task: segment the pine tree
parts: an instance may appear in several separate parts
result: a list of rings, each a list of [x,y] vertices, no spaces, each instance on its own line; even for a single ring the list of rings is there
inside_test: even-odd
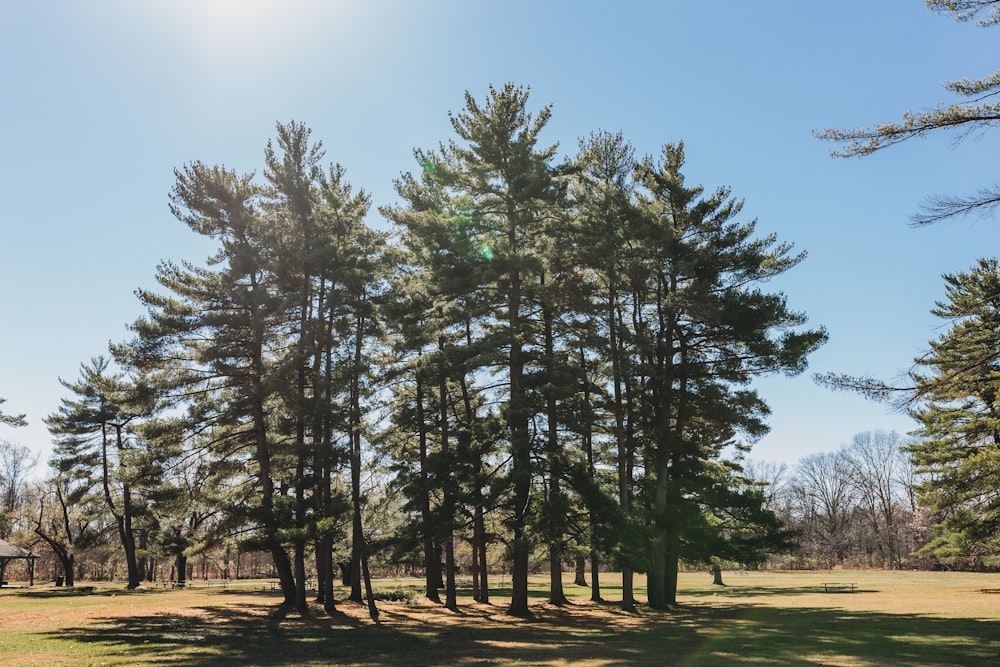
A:
[[[481,391],[474,376],[487,364],[496,364],[496,352],[484,329],[488,313],[482,285],[490,270],[487,247],[475,237],[482,218],[461,192],[448,192],[440,169],[441,157],[417,152],[417,158],[423,168],[419,179],[407,174],[397,184],[397,189],[409,204],[404,208],[386,208],[382,212],[399,226],[402,249],[390,305],[399,369],[395,423],[405,443],[405,431],[417,439],[417,477],[401,471],[400,484],[419,513],[418,532],[422,535],[427,597],[438,602],[437,586],[443,583],[446,590],[445,606],[453,609],[457,606],[453,544],[467,503],[471,503],[475,550],[480,560],[472,572],[478,587],[477,599],[488,599],[485,566],[485,536],[482,526],[483,460],[491,446],[491,440],[482,438]],[[443,573],[440,566],[440,554],[443,550],[445,562]],[[404,454],[403,461],[415,458]]]
[[[265,184],[232,171],[195,162],[176,171],[177,182],[171,194],[171,211],[195,231],[219,242],[220,252],[204,268],[190,263],[161,265],[157,278],[168,294],[138,293],[149,314],[134,325],[137,341],[120,349],[121,357],[148,374],[164,396],[186,410],[187,429],[213,433],[211,447],[224,459],[248,458],[261,494],[245,517],[260,526],[256,545],[271,552],[287,604],[306,608],[306,546],[316,543],[321,602],[333,609],[332,535],[344,509],[333,489],[336,467],[346,462],[351,467],[355,572],[362,570],[363,532],[360,528],[360,460],[364,437],[363,413],[370,341],[380,335],[376,312],[381,288],[383,236],[362,223],[370,205],[366,192],[353,193],[339,164],[322,168],[323,146],[310,140],[310,129],[295,121],[277,125],[277,138],[265,147]]]
[[[916,360],[917,368],[911,375],[916,391],[916,399],[910,412],[920,423],[916,441],[909,449],[923,481],[918,487],[921,503],[937,512],[940,518],[934,539],[925,550],[946,562],[973,556],[992,564],[1000,560],[1000,545],[996,537],[1000,522],[1000,503],[995,492],[995,480],[1000,471],[1000,390],[1000,269],[995,258],[982,259],[968,272],[945,275],[946,299],[938,303],[931,313],[950,323],[949,327],[931,346],[930,352]]]
[[[774,372],[797,373],[804,369],[806,356],[826,340],[823,330],[798,331],[806,317],[788,309],[784,295],[761,293],[758,284],[795,266],[804,256],[791,254],[791,245],[777,243],[773,236],[754,239],[755,223],[735,221],[743,206],[724,187],[705,197],[702,187],[686,187],[681,170],[684,163],[683,144],[665,146],[659,163],[647,158],[639,166],[638,176],[647,193],[642,197],[643,222],[637,239],[649,275],[635,317],[636,353],[644,380],[642,449],[651,492],[647,502],[654,531],[649,588],[650,606],[661,609],[675,602],[677,565],[681,556],[683,528],[697,512],[690,505],[703,467],[740,434],[752,441],[765,432],[766,405],[753,390],[737,389],[758,375]]]
[[[25,414],[13,415],[15,414],[6,414],[0,411],[0,424],[5,424],[9,426],[16,427],[26,426]],[[8,399],[0,398],[0,406]]]
[[[177,181],[171,194],[171,210],[194,231],[219,241],[221,248],[208,267],[163,262],[155,276],[168,295],[140,289],[137,293],[148,314],[133,325],[137,339],[116,351],[118,356],[147,375],[163,399],[185,409],[191,425],[213,433],[213,446],[234,456],[248,452],[260,493],[254,516],[260,527],[259,547],[271,553],[287,605],[296,605],[296,587],[291,564],[280,533],[285,523],[276,484],[279,443],[274,439],[272,410],[277,374],[275,352],[284,347],[282,301],[275,276],[268,263],[271,241],[262,207],[263,189],[250,176],[196,162],[175,171]]]
[[[102,490],[104,503],[115,519],[126,562],[129,589],[135,589],[141,584],[137,555],[135,519],[138,513],[135,495],[143,479],[136,460],[141,454],[142,445],[137,441],[136,420],[143,416],[143,404],[136,400],[138,393],[135,386],[120,374],[111,373],[110,360],[98,356],[88,365],[81,365],[80,379],[75,382],[60,381],[76,398],[63,398],[57,411],[44,420],[56,441],[54,449],[54,465],[60,473],[96,480]]]
[[[421,182],[409,175],[398,182],[397,190],[409,203],[409,210],[389,211],[389,216],[425,240],[434,249],[431,253],[437,285],[442,288],[441,326],[465,320],[451,314],[461,295],[476,294],[476,307],[487,313],[477,325],[477,335],[489,340],[493,348],[504,353],[482,363],[494,362],[506,388],[505,420],[510,451],[511,496],[508,504],[513,592],[510,613],[528,615],[528,565],[531,549],[529,530],[530,504],[535,473],[530,423],[535,413],[527,379],[533,360],[540,351],[536,314],[542,269],[535,237],[543,232],[545,218],[557,211],[561,191],[553,160],[556,147],[537,148],[538,137],[551,113],[546,107],[535,117],[527,109],[528,91],[509,84],[498,90],[491,87],[484,105],[467,92],[465,110],[452,116],[452,126],[462,143],[452,141],[442,147],[440,153],[417,153],[425,164]],[[471,266],[473,271],[464,277],[451,271]]]
[[[616,453],[617,493],[621,512],[627,517],[633,510],[635,452],[635,422],[638,412],[632,405],[631,379],[635,377],[629,352],[632,336],[628,328],[626,313],[630,310],[629,301],[630,285],[640,282],[643,271],[634,269],[635,227],[638,217],[634,199],[635,185],[632,176],[635,168],[634,151],[621,134],[603,132],[594,134],[580,143],[572,189],[576,238],[573,243],[581,273],[590,286],[592,307],[587,318],[597,333],[596,348],[596,357],[602,361],[603,379],[594,380],[595,385],[607,386],[609,427]],[[622,608],[627,611],[635,611],[632,565],[631,559],[619,558],[622,575]],[[597,568],[592,567],[592,582],[596,588]],[[588,400],[583,407],[593,413],[593,404]]]

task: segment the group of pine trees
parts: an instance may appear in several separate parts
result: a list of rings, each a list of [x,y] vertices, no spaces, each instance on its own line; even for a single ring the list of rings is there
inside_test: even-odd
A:
[[[287,604],[305,606],[308,567],[315,567],[320,601],[332,608],[334,574],[346,569],[352,599],[360,601],[371,548],[420,554],[429,597],[456,606],[456,543],[470,544],[475,598],[489,600],[487,552],[502,544],[512,575],[511,613],[527,614],[527,574],[539,553],[550,563],[550,601],[562,602],[561,570],[570,553],[590,555],[594,599],[600,599],[600,564],[623,570],[623,607],[633,608],[632,573],[648,572],[650,606],[662,608],[674,602],[677,562],[755,561],[788,538],[768,507],[768,495],[729,456],[766,431],[767,406],[748,385],[757,374],[798,372],[825,337],[762,285],[803,258],[772,236],[758,237],[725,187],[709,193],[683,182],[684,145],[666,145],[659,156],[638,158],[623,136],[600,131],[581,141],[576,155],[557,162],[557,147],[538,144],[551,110],[529,111],[527,90],[508,85],[479,101],[467,94],[463,111],[451,117],[456,138],[415,155],[419,169],[395,183],[400,203],[380,211],[394,225],[390,234],[366,226],[371,203],[365,192],[354,193],[341,166],[323,166],[323,148],[300,123],[281,124],[265,152],[264,179],[196,162],[179,169],[170,198],[175,217],[219,245],[207,262],[162,263],[156,274],[162,290],[138,292],[148,314],[132,326],[134,337],[83,367],[79,380],[64,383],[72,395],[46,420],[55,438],[53,477],[33,519],[35,532],[52,547],[71,583],[74,555],[112,530],[123,544],[130,588],[141,582],[153,542],[176,559],[175,572],[183,580],[186,557],[211,544],[270,553]],[[840,376],[825,381],[883,396],[897,394],[921,426],[907,448],[918,476],[914,490],[936,517],[935,537],[925,550],[946,561],[971,554],[981,564],[996,564],[998,526],[1000,274],[996,260],[988,257],[966,272],[946,275],[947,298],[934,310],[949,326],[916,363],[906,387]],[[816,133],[843,146],[840,155],[865,155],[941,129],[986,129],[994,123],[1000,79],[995,75],[945,84],[964,100],[865,129]],[[386,478],[402,517],[392,535],[375,535],[365,529],[366,474]],[[997,208],[996,187],[967,196],[935,198],[914,220],[920,224]],[[1000,24],[997,0],[927,0],[930,9],[987,27]],[[0,414],[0,424],[22,425],[24,416]],[[80,510],[99,504],[106,520]],[[898,561],[898,544],[885,548]]]
[[[160,289],[137,292],[147,314],[131,326],[133,337],[84,367],[77,382],[63,382],[72,394],[46,422],[57,440],[52,465],[61,494],[105,503],[125,549],[130,587],[142,578],[135,524],[157,515],[156,535],[177,558],[178,573],[197,542],[227,537],[271,554],[286,604],[304,607],[314,566],[320,602],[332,609],[339,552],[348,544],[344,565],[354,600],[362,601],[373,547],[420,552],[429,597],[456,607],[456,542],[471,544],[476,598],[489,600],[487,552],[502,544],[511,574],[511,614],[528,614],[528,574],[537,553],[549,562],[551,602],[564,602],[561,573],[572,549],[590,555],[594,598],[600,599],[599,567],[605,563],[623,571],[623,607],[633,609],[632,573],[648,572],[650,606],[663,609],[675,601],[678,562],[759,561],[787,539],[758,486],[730,458],[766,431],[767,405],[748,383],[766,373],[796,374],[826,336],[763,284],[804,257],[740,216],[742,205],[725,187],[710,192],[685,184],[683,144],[665,145],[660,156],[638,158],[623,136],[600,131],[581,141],[577,155],[557,161],[557,147],[539,143],[551,109],[530,110],[528,90],[508,84],[479,100],[466,93],[464,110],[451,116],[456,137],[432,150],[414,152],[419,169],[395,182],[400,202],[380,210],[393,226],[390,234],[367,226],[371,198],[353,190],[341,165],[323,165],[324,151],[300,122],[281,124],[265,151],[263,179],[195,161],[179,169],[169,198],[174,216],[219,246],[205,264],[164,262],[155,273]],[[376,460],[406,519],[393,535],[374,535],[364,526],[365,481]]]

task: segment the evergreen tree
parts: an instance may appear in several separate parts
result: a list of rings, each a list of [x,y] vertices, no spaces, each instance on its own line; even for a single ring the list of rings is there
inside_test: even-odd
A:
[[[417,476],[401,468],[399,482],[421,516],[415,527],[422,534],[427,597],[437,602],[440,583],[446,588],[446,607],[456,608],[456,598],[453,541],[466,505],[471,504],[474,549],[479,559],[472,571],[479,601],[488,599],[485,562],[485,534],[482,524],[484,458],[488,456],[493,444],[484,425],[491,421],[482,411],[482,391],[474,377],[486,365],[497,364],[497,350],[483,328],[489,311],[481,290],[490,265],[481,243],[476,247],[475,232],[482,218],[460,193],[447,193],[431,155],[416,153],[423,169],[419,180],[407,174],[396,185],[409,204],[406,208],[382,210],[401,230],[402,251],[394,279],[393,298],[389,304],[398,369],[392,374],[400,379],[394,421],[403,442],[407,431],[416,439],[417,457],[404,453],[413,448],[401,445],[402,462],[416,462]],[[440,559],[441,550],[446,561],[442,573]]]
[[[697,507],[688,514],[681,538],[681,555],[684,562],[706,564],[712,569],[715,584],[722,586],[721,569],[723,565],[758,566],[772,555],[790,551],[794,546],[795,532],[784,526],[774,512],[766,506],[766,497],[761,485],[744,475],[738,465],[722,461],[707,461],[702,464],[692,496],[697,498]]]
[[[367,351],[370,339],[379,335],[374,306],[380,294],[381,256],[385,236],[367,228],[362,221],[371,204],[366,192],[353,193],[342,166],[332,165],[326,171],[319,166],[324,154],[321,142],[310,142],[310,129],[295,121],[277,125],[277,138],[265,151],[267,194],[264,207],[270,226],[273,258],[270,264],[283,300],[284,317],[288,325],[285,347],[276,361],[285,379],[277,387],[287,417],[280,436],[289,439],[294,461],[289,484],[294,491],[294,527],[287,532],[292,542],[297,605],[305,605],[305,544],[316,532],[316,519],[333,510],[330,483],[336,433],[346,434],[352,449],[360,443],[362,377],[368,373],[368,367],[359,363],[359,350]],[[323,538],[317,557],[324,575],[322,584],[332,583],[331,545]],[[332,588],[321,592],[324,602],[332,605]],[[333,409],[336,402],[350,406],[345,413]]]
[[[947,563],[971,556],[990,565],[1000,561],[1000,545],[996,537],[1000,524],[1000,501],[997,497],[995,481],[1000,473],[1000,388],[1000,271],[996,258],[980,259],[969,272],[945,275],[946,299],[938,303],[931,312],[949,323],[947,330],[931,346],[930,352],[916,360],[917,368],[911,374],[917,396],[910,412],[920,423],[916,441],[909,449],[923,481],[918,487],[921,504],[934,510],[939,516],[935,539],[924,549]]]
[[[615,451],[618,502],[623,515],[628,516],[633,512],[636,419],[639,411],[635,407],[633,356],[629,354],[633,338],[630,332],[628,313],[633,312],[630,287],[641,284],[645,272],[635,261],[637,238],[635,234],[638,214],[635,204],[634,151],[621,134],[603,132],[594,134],[580,143],[571,193],[574,209],[574,246],[580,271],[590,287],[592,304],[586,318],[596,333],[595,345],[585,345],[581,367],[585,366],[586,349],[596,349],[596,358],[602,361],[603,380],[594,380],[595,385],[606,385],[608,397],[605,411],[610,422],[603,430],[610,433]],[[634,558],[620,557],[618,563],[622,571],[622,609],[634,612],[633,574]],[[586,400],[583,407],[595,418],[593,401]],[[597,579],[597,568],[592,566],[592,578]],[[589,397],[586,383],[583,394]]]
[[[528,615],[528,565],[532,547],[528,526],[535,469],[530,425],[535,412],[527,379],[534,359],[541,354],[536,307],[542,270],[535,237],[544,231],[544,220],[557,211],[561,190],[553,162],[555,147],[537,148],[538,137],[551,113],[546,107],[535,117],[527,109],[528,91],[509,84],[499,90],[492,88],[483,105],[467,92],[465,110],[452,116],[452,125],[462,144],[452,140],[437,153],[417,153],[424,163],[423,183],[406,176],[396,185],[400,195],[409,200],[413,215],[397,215],[399,223],[414,227],[428,221],[429,240],[436,243],[445,262],[461,245],[452,247],[447,224],[457,224],[462,230],[458,240],[469,239],[468,249],[479,254],[481,274],[471,281],[488,313],[476,333],[490,339],[494,348],[504,354],[495,367],[502,377],[506,396],[504,414],[510,451],[511,498],[508,504],[513,595],[509,611],[516,615]],[[447,276],[447,265],[439,268],[438,281]],[[453,298],[456,292],[446,291],[443,298]],[[442,308],[441,316],[447,320],[449,313]]]
[[[701,187],[686,187],[681,171],[684,161],[683,145],[665,145],[660,163],[646,158],[637,169],[646,193],[640,203],[644,219],[638,237],[648,272],[641,304],[635,309],[636,353],[644,380],[642,447],[648,479],[647,502],[654,530],[649,588],[650,605],[661,609],[675,602],[677,565],[681,554],[683,527],[695,513],[689,506],[705,461],[713,460],[726,445],[734,444],[739,433],[752,440],[766,432],[767,405],[751,390],[737,389],[758,375],[774,372],[797,373],[804,369],[806,355],[826,340],[823,330],[798,331],[806,317],[788,309],[784,295],[762,293],[758,284],[795,266],[804,255],[792,255],[790,245],[777,243],[773,236],[754,239],[755,221],[736,222],[743,203],[731,199],[725,187],[705,197]]]
[[[140,586],[135,520],[139,511],[135,495],[143,478],[135,460],[141,455],[136,429],[136,420],[142,416],[142,404],[136,401],[138,392],[122,375],[110,373],[110,360],[98,356],[88,365],[81,365],[80,379],[75,383],[59,380],[76,398],[63,398],[59,410],[44,420],[55,439],[53,464],[58,473],[84,479],[95,479],[100,486],[107,509],[114,517],[126,560],[129,590]]]
[[[280,533],[286,522],[280,514],[284,509],[276,493],[277,444],[273,432],[271,412],[277,376],[274,360],[276,351],[283,348],[281,298],[276,288],[277,281],[267,262],[271,246],[262,209],[263,190],[246,175],[196,162],[175,171],[177,181],[171,194],[171,211],[195,231],[218,241],[222,247],[207,269],[190,263],[160,265],[156,280],[169,292],[165,297],[145,289],[136,292],[149,314],[133,325],[137,339],[117,351],[119,356],[148,375],[152,383],[178,407],[184,407],[192,428],[212,432],[214,447],[235,457],[248,453],[260,493],[253,516],[260,528],[259,547],[271,553],[287,605],[296,604],[296,588],[292,567]]]
[[[120,356],[149,374],[161,392],[186,410],[187,432],[211,433],[211,448],[221,458],[247,461],[261,493],[245,518],[259,525],[258,546],[271,552],[287,604],[305,609],[306,547],[315,542],[322,603],[333,608],[332,529],[344,508],[333,489],[336,468],[346,462],[351,467],[355,573],[363,550],[363,533],[360,529],[360,454],[364,432],[363,415],[370,340],[379,334],[375,313],[380,291],[381,251],[386,238],[363,225],[370,201],[364,192],[354,194],[339,164],[321,169],[322,144],[310,141],[310,130],[295,121],[277,125],[277,138],[265,148],[265,184],[257,184],[252,177],[195,162],[176,171],[177,182],[171,194],[172,212],[195,231],[219,242],[220,251],[206,266],[162,264],[157,278],[169,295],[139,291],[149,316],[135,324],[136,342],[120,348]]]
[[[148,454],[144,463],[149,469],[146,475],[156,480],[146,491],[150,529],[148,537],[151,551],[173,559],[171,579],[179,586],[185,586],[188,558],[213,548],[227,537],[225,530],[232,520],[240,521],[243,517],[238,508],[244,495],[249,492],[239,463],[218,456],[211,446],[211,439],[199,432],[189,433],[184,419],[162,418],[143,423],[142,436],[147,445]],[[225,516],[227,509],[232,516]]]
[[[0,424],[5,424],[9,426],[16,427],[26,426],[25,414],[16,415],[12,414],[6,414],[0,411]],[[0,406],[8,399],[0,398]]]

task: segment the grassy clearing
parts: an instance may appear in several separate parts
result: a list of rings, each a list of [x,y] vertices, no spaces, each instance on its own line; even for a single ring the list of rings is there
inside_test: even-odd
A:
[[[634,665],[994,665],[1000,663],[1000,576],[953,573],[840,572],[727,574],[727,588],[712,586],[708,574],[682,574],[678,609],[659,614],[641,606],[639,615],[623,614],[612,604],[591,604],[588,590],[566,586],[575,603],[562,609],[545,605],[544,578],[535,579],[534,620],[506,617],[504,591],[494,591],[492,605],[478,605],[464,597],[457,615],[416,597],[418,581],[380,581],[377,589],[395,594],[411,592],[412,602],[380,602],[381,624],[371,624],[363,607],[341,602],[338,615],[329,618],[318,608],[306,616],[281,609],[267,581],[239,587],[127,592],[111,587],[59,589],[47,586],[0,590],[0,665],[327,665],[585,665],[589,666]],[[823,593],[823,582],[857,583],[854,593]],[[620,592],[610,574],[602,577],[605,598],[620,602]]]

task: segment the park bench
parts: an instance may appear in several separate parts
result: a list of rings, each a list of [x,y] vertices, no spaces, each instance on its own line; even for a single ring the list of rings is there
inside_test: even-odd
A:
[[[317,582],[313,579],[307,579],[305,583],[305,588],[308,590],[318,590],[317,586]],[[270,590],[273,591],[280,590],[280,581],[270,581]]]
[[[854,592],[856,589],[856,583],[829,582],[831,583],[823,583],[824,591],[825,593],[836,592]]]

